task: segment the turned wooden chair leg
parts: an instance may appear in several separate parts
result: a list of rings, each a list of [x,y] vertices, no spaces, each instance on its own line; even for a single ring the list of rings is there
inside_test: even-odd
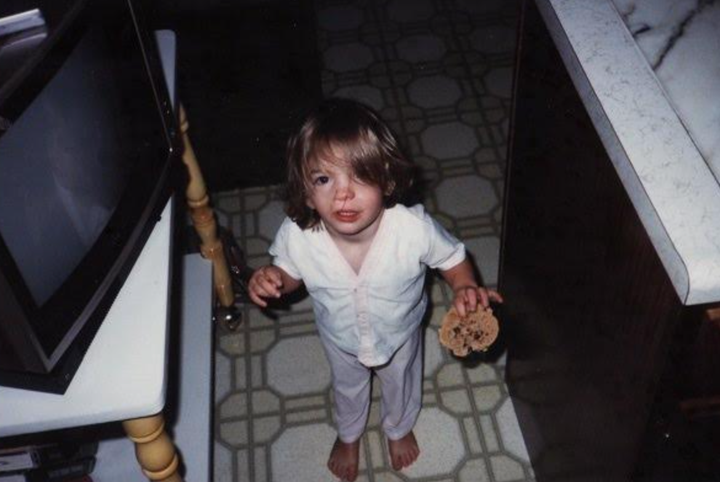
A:
[[[201,254],[212,262],[214,283],[220,305],[226,309],[227,315],[223,318],[230,328],[236,327],[239,322],[239,314],[233,319],[235,298],[231,276],[227,260],[225,256],[222,243],[217,234],[217,224],[213,210],[210,206],[206,186],[196,157],[188,136],[189,125],[184,107],[180,104],[179,112],[180,126],[184,147],[182,158],[188,170],[189,176],[189,181],[186,193],[187,200],[193,225],[201,240]]]
[[[136,444],[136,456],[144,474],[152,481],[173,482],[184,482],[178,473],[179,459],[173,443],[164,429],[164,419],[161,413],[153,416],[124,421],[123,428],[130,439]]]

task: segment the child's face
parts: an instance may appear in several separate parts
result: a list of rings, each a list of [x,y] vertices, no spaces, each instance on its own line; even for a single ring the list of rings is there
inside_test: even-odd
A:
[[[384,208],[383,201],[383,194],[379,186],[368,184],[358,179],[347,162],[343,161],[341,157],[332,155],[333,159],[326,159],[320,158],[310,170],[310,187],[308,191],[307,205],[317,211],[331,235],[342,237],[346,239],[357,239],[365,235],[374,235],[379,223]]]

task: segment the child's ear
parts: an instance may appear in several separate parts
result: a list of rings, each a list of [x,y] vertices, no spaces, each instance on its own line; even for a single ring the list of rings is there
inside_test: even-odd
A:
[[[314,204],[312,200],[308,197],[306,197],[305,202],[306,206],[310,208],[311,210],[315,210],[316,209]]]

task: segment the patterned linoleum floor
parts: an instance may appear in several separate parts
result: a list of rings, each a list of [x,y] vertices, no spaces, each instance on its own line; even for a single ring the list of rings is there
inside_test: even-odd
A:
[[[494,286],[497,280],[502,194],[518,2],[503,0],[428,0],[344,1],[320,0],[316,2],[325,94],[357,98],[378,110],[401,137],[408,152],[422,168],[425,180],[424,203],[428,210],[468,246],[487,285]],[[266,313],[250,306],[243,307],[245,322],[235,334],[218,330],[216,352],[215,481],[308,482],[335,480],[324,464],[336,435],[332,426],[330,373],[315,329],[310,301],[306,298],[282,310]],[[440,279],[433,279],[431,286],[433,305],[425,335],[424,407],[415,429],[422,453],[416,464],[398,474],[391,469],[378,418],[376,382],[369,424],[361,446],[360,482],[421,481],[531,481],[532,471],[504,379],[505,356],[469,368],[448,355],[438,344],[437,328],[452,295]],[[284,215],[277,186],[216,193],[213,199],[221,222],[232,229],[253,267],[268,263],[267,249]]]

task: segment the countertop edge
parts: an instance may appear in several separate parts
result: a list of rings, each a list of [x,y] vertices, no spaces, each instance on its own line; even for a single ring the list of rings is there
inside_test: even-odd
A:
[[[720,186],[683,125],[650,67],[610,0],[594,2],[575,2],[571,0],[537,0],[537,4],[566,67],[617,172],[661,260],[681,301],[688,305],[720,301],[720,277],[713,275],[720,271],[720,197]]]

